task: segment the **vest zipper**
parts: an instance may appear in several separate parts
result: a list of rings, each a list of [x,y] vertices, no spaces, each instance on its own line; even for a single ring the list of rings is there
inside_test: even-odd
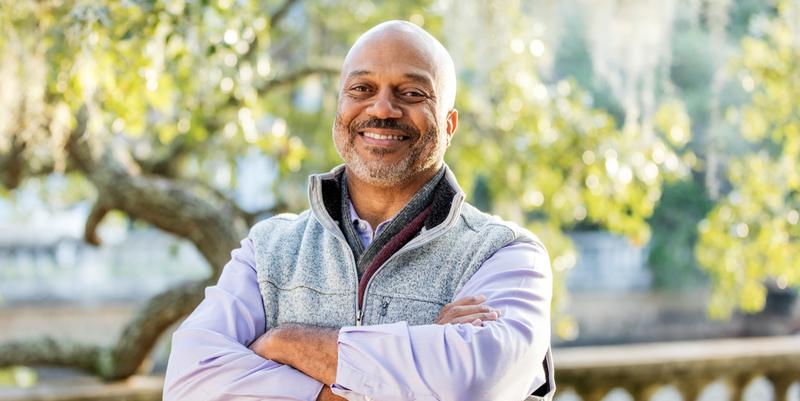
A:
[[[359,281],[357,264],[353,253],[346,239],[342,236],[337,235],[344,247],[346,253],[350,256],[349,258],[351,269],[353,273],[356,285],[355,302],[354,300],[355,305],[356,315],[355,315],[357,327],[362,325],[363,311],[358,301],[359,297]]]
[[[381,324],[385,322],[386,316],[388,312],[389,302],[390,304],[390,298],[386,296],[384,296],[381,301],[379,316],[380,314],[379,324]]]
[[[355,301],[356,315],[356,326],[361,326],[362,322],[363,312],[358,300],[359,296],[358,292],[359,282],[358,273],[355,258],[346,239],[338,230],[338,224],[326,214],[324,216],[328,218],[326,222],[330,225],[329,229],[344,245],[347,255],[349,253],[352,269],[355,275],[356,287]],[[366,299],[370,285],[374,278],[383,268],[387,264],[391,261],[398,255],[404,252],[421,246],[440,236],[440,230],[434,229],[436,235],[431,235],[429,230],[427,230],[417,237],[412,239],[403,247],[388,258],[373,274],[368,281],[365,287],[363,301],[366,305]],[[457,194],[452,200],[459,203],[463,202],[464,196]],[[308,192],[314,192],[319,184],[315,181],[312,181],[310,191]],[[454,216],[454,211],[451,205],[451,210],[445,221],[451,220]],[[324,204],[320,201],[317,207],[324,211]],[[325,227],[323,220],[318,221]],[[457,210],[461,211],[460,205]]]
[[[364,289],[363,304],[366,306],[368,291],[372,282],[380,271],[391,261],[401,254],[424,245],[441,235],[440,230],[436,230],[435,234],[431,235],[428,229],[424,234],[412,239],[404,246],[392,255],[382,264],[375,271],[368,281]],[[363,311],[358,301],[359,296],[357,284],[355,302],[356,310],[356,326],[362,326]],[[342,236],[336,235],[345,246],[348,253],[350,253],[352,265],[356,275],[356,281],[358,284],[358,274],[354,256],[351,251],[346,239]]]
[[[379,266],[370,278],[365,287],[364,291],[363,304],[366,306],[368,291],[372,282],[381,270],[391,261],[399,255],[410,250],[417,248],[429,242],[433,239],[439,237],[439,233],[434,237],[428,237],[420,240],[419,237],[414,238],[387,259],[384,263]],[[358,288],[356,294],[357,322],[357,326],[361,326],[361,314],[362,312],[358,304]],[[418,243],[414,243],[416,239]],[[408,244],[414,244],[411,246]]]
[[[356,294],[354,304],[356,312],[356,325],[360,327],[362,318],[362,312],[358,302],[358,289],[359,281],[357,268],[354,255],[346,239],[339,230],[338,223],[329,216],[325,211],[325,206],[321,199],[309,196],[311,208],[319,223],[342,243],[346,254],[350,256],[349,258],[351,269],[355,278],[356,286]],[[309,194],[315,193],[319,193],[319,188],[322,180],[317,177],[310,182]],[[317,211],[315,211],[315,206]]]
[[[362,320],[362,310],[358,303],[358,283],[359,281],[357,267],[353,253],[348,244],[346,238],[338,233],[334,233],[334,237],[336,237],[340,242],[342,244],[346,254],[350,256],[349,259],[352,273],[354,273],[356,285],[355,303],[356,316],[356,326],[361,326]]]
[[[359,280],[357,266],[354,255],[353,255],[348,243],[347,245],[345,241],[346,248],[347,246],[347,252],[351,255],[350,259],[353,263],[351,265],[355,275],[356,289],[355,298],[356,322],[356,326],[362,326],[362,317],[363,311],[358,301],[359,299]]]

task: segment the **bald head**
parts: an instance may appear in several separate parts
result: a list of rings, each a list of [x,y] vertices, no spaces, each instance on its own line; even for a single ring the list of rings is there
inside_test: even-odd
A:
[[[444,110],[453,109],[455,100],[456,88],[456,75],[453,61],[449,53],[440,42],[426,31],[418,26],[406,21],[393,20],[378,24],[360,36],[352,46],[345,59],[342,70],[342,83],[349,74],[361,69],[365,58],[367,59],[377,54],[388,54],[400,62],[414,58],[420,61],[423,68],[428,69],[432,77],[438,103]]]
[[[333,127],[334,142],[347,167],[349,182],[358,182],[362,188],[380,189],[383,197],[390,190],[410,198],[421,186],[435,175],[444,162],[444,155],[457,128],[458,112],[454,108],[455,90],[455,74],[452,60],[442,45],[424,30],[408,22],[390,21],[373,27],[359,38],[348,53],[343,66],[336,118]]]

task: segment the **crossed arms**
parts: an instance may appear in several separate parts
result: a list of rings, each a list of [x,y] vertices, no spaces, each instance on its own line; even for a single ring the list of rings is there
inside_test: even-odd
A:
[[[259,355],[269,360],[294,367],[325,385],[319,395],[318,401],[344,399],[333,394],[330,386],[334,384],[336,379],[336,368],[338,364],[338,337],[339,329],[307,326],[298,324],[286,324],[269,330],[248,347]],[[481,303],[486,300],[484,296],[468,296],[445,306],[437,319],[436,324],[471,324],[479,327],[486,321],[496,321],[501,312]]]
[[[516,243],[504,248],[491,257],[454,298],[461,299],[471,295],[486,294],[485,305],[501,311],[501,318],[478,325],[470,324],[474,313],[453,313],[440,316],[439,324],[409,326],[402,322],[383,325],[326,329],[295,325],[284,325],[265,332],[264,311],[255,275],[251,241],[245,240],[225,268],[218,284],[207,289],[205,300],[175,333],[165,385],[164,399],[221,400],[256,399],[281,400],[314,400],[331,397],[330,388],[350,400],[373,398],[383,401],[410,400],[522,399],[546,380],[540,366],[549,345],[549,309],[551,293],[549,262],[543,249],[534,244]]]

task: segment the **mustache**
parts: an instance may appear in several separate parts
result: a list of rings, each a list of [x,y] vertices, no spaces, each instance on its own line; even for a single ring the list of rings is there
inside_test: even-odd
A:
[[[395,119],[380,119],[375,118],[358,122],[351,125],[351,131],[355,133],[362,131],[368,128],[389,129],[401,131],[411,137],[418,137],[420,134],[416,128],[402,123]]]

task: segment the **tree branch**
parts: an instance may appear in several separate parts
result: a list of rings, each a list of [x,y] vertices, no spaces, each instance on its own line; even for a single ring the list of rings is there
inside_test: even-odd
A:
[[[318,74],[338,74],[341,69],[331,66],[320,65],[318,66],[310,66],[293,71],[266,81],[263,85],[257,88],[259,95],[263,95],[278,87],[295,83],[311,75]]]
[[[17,135],[12,135],[10,141],[11,141],[9,149],[6,154],[0,154],[0,181],[7,189],[14,189],[18,187],[25,176],[25,161],[23,155],[26,145],[20,140]]]
[[[239,240],[245,236],[248,228],[244,217],[230,204],[190,185],[162,177],[137,174],[106,149],[96,156],[83,136],[87,120],[86,111],[78,112],[78,125],[67,140],[67,152],[80,171],[88,178],[103,196],[105,208],[123,211],[132,217],[145,221],[165,231],[187,239],[193,243],[212,267],[214,278],[228,260],[230,250],[238,247]]]
[[[104,203],[100,197],[96,202],[95,202],[85,223],[84,234],[84,240],[91,245],[98,246],[102,243],[97,233],[97,229],[100,223],[110,210]]]
[[[159,337],[180,318],[190,313],[203,298],[204,288],[216,281],[232,250],[238,247],[240,239],[246,237],[248,220],[255,216],[243,212],[223,194],[205,186],[139,173],[130,163],[126,164],[107,146],[90,146],[90,138],[86,133],[88,122],[88,111],[84,106],[76,115],[77,125],[70,134],[65,147],[70,167],[82,173],[96,188],[100,195],[86,222],[84,236],[89,243],[99,244],[96,229],[109,210],[118,210],[192,242],[208,262],[212,272],[207,279],[176,286],[150,299],[128,323],[112,346],[104,347],[55,338],[13,342],[0,345],[0,367],[14,365],[50,365],[78,368],[108,380],[125,378],[135,373],[146,359]],[[316,71],[308,69],[280,80],[281,85]]]
[[[17,134],[10,134],[11,145],[5,153],[0,153],[0,185],[10,190],[16,189],[22,182],[29,178],[35,177],[45,176],[57,171],[53,160],[41,160],[31,161],[30,156],[27,151],[29,145],[22,141]],[[63,173],[74,171],[74,166],[68,161],[63,170],[59,169],[58,172]]]
[[[172,178],[176,176],[176,165],[180,160],[182,155],[189,151],[189,147],[187,141],[186,136],[182,135],[174,139],[167,147],[167,151],[147,159],[133,158],[142,169],[146,173]]]
[[[121,333],[110,351],[111,368],[101,376],[108,380],[124,378],[134,374],[146,359],[161,334],[177,321],[191,312],[203,298],[205,288],[212,283],[211,280],[201,280],[183,284],[169,289],[162,293],[151,298],[147,302],[128,323]]]
[[[76,343],[71,341],[54,339],[48,337],[32,340],[10,342],[0,345],[0,367],[19,365],[30,366],[43,365],[67,367],[72,367],[93,373],[97,372],[103,351],[102,347]]]
[[[202,300],[204,289],[210,283],[207,279],[179,285],[151,298],[147,303],[126,326],[112,347],[103,347],[78,343],[73,341],[49,337],[26,341],[15,341],[0,345],[0,367],[19,365],[31,366],[42,365],[77,368],[106,380],[113,380],[125,378],[134,374],[148,356],[155,343],[163,332],[179,319],[189,313]]]
[[[79,368],[107,380],[122,379],[135,373],[149,354],[155,343],[165,330],[192,310],[202,299],[205,287],[216,281],[221,269],[228,260],[230,251],[238,246],[238,241],[246,235],[247,225],[243,214],[226,201],[198,187],[160,177],[140,175],[119,160],[106,148],[96,155],[85,134],[88,117],[86,108],[82,108],[76,116],[78,123],[67,141],[67,152],[77,168],[91,181],[101,195],[94,207],[87,224],[87,239],[94,239],[96,226],[108,210],[119,210],[193,242],[211,266],[212,273],[208,279],[186,283],[169,289],[149,300],[128,323],[112,347],[91,346],[53,338],[27,342],[14,342],[0,346],[0,366],[44,364]]]

